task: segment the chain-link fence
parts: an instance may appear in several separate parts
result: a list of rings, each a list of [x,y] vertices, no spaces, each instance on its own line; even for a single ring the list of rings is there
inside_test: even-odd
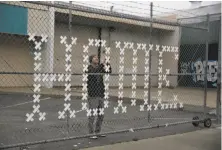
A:
[[[0,9],[5,11],[3,16],[5,21],[0,26],[0,89],[1,93],[0,98],[0,148],[19,148],[24,149],[28,147],[39,149],[47,143],[51,143],[86,138],[112,134],[132,132],[136,131],[184,124],[193,122],[193,117],[198,116],[200,120],[208,118],[215,119],[216,117],[208,114],[217,107],[217,119],[219,115],[220,100],[218,96],[220,84],[219,54],[220,44],[209,43],[209,32],[210,16],[204,16],[193,18],[178,20],[171,15],[159,17],[155,14],[157,5],[153,7],[152,3],[147,6],[148,10],[143,10],[143,15],[138,16],[134,13],[127,13],[115,11],[111,6],[110,11],[70,3],[54,2],[0,2]],[[58,145],[55,149],[62,149]],[[41,146],[36,148],[35,144]]]

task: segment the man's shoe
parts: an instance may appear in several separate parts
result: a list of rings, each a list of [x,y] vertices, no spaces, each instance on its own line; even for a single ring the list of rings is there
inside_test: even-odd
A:
[[[102,135],[98,135],[98,137],[106,137],[106,135],[104,134],[100,134]]]
[[[96,136],[92,136],[88,138],[92,139],[98,139],[98,137]]]

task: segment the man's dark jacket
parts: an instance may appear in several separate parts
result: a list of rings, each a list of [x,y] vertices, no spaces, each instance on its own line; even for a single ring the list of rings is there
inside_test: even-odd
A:
[[[103,99],[105,90],[103,80],[103,76],[102,74],[100,75],[93,75],[89,74],[88,77],[87,85],[88,91],[88,96],[91,97],[102,97]],[[94,67],[91,65],[88,66],[88,71],[87,73],[108,73],[105,70],[104,65],[105,64],[100,64],[96,67]],[[110,67],[108,74],[109,73],[113,72],[112,71],[112,69],[110,65],[111,64],[108,64]]]

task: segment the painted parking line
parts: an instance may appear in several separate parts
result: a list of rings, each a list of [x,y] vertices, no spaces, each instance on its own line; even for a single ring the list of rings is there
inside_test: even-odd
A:
[[[163,120],[192,120],[192,116],[191,118],[175,118],[177,117],[174,118],[170,117],[172,118],[167,117],[169,118],[165,117],[161,118],[154,118],[156,117],[152,118],[152,119]]]
[[[83,111],[85,110],[80,110],[76,111],[76,113],[78,113]]]
[[[28,101],[26,102],[20,103],[8,106],[0,108],[0,110],[3,109],[10,108],[23,105],[31,103],[33,103],[33,101]],[[42,101],[43,101],[51,99],[52,98],[49,97],[45,98],[39,100]]]

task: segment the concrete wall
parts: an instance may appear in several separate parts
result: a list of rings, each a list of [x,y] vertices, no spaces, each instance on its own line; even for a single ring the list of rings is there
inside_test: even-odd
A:
[[[72,27],[72,35],[73,37],[77,37],[77,45],[73,45],[72,52],[72,72],[75,73],[83,73],[83,45],[88,45],[88,40],[89,38],[93,39],[97,39],[98,37],[98,29],[94,27],[78,26],[77,27],[76,25]],[[64,73],[65,71],[65,63],[66,65],[65,58],[65,45],[61,44],[60,43],[60,35],[69,37],[68,26],[65,24],[56,24],[55,28],[55,50],[54,57],[55,55],[54,64],[54,72],[59,72]],[[82,76],[72,76],[72,85],[82,85]],[[96,54],[97,54],[97,47],[90,47],[89,50],[89,55]],[[56,86],[61,86],[65,84],[63,83],[57,83],[59,82],[55,83]]]
[[[28,33],[34,33],[39,36],[42,34],[46,34],[46,35],[50,34],[48,32],[51,25],[51,21],[50,23],[49,20],[50,19],[48,11],[43,11],[35,9],[28,9]]]
[[[33,59],[30,53],[29,44],[29,43],[26,37],[7,35],[0,34],[0,72],[33,72]],[[0,86],[8,87],[17,86],[31,86],[33,82],[33,77],[29,75],[6,75],[1,74],[0,77]]]
[[[117,29],[110,32],[108,28],[103,28],[101,36],[102,40],[106,40],[106,47],[111,46],[111,52],[110,56],[113,73],[117,73],[118,75],[120,50],[116,48],[115,41],[128,42],[134,42],[136,47],[136,43],[146,43],[148,46],[149,40],[149,32],[142,30],[125,30]],[[72,54],[72,71],[76,73],[82,73],[83,61],[83,45],[88,45],[88,38],[93,39],[97,39],[99,34],[98,29],[94,27],[80,26],[73,26],[72,35],[78,37],[77,44],[74,48]],[[65,53],[64,46],[59,43],[60,39],[60,35],[68,35],[67,29],[64,24],[56,24],[55,41],[55,57],[54,72],[65,72],[65,62],[64,57],[65,59]],[[124,69],[125,73],[132,73],[132,61],[133,51],[130,49],[126,49],[125,52]],[[145,52],[141,50],[138,50],[138,73],[144,73],[144,60]],[[72,76],[72,85],[82,85],[82,76]],[[110,86],[118,86],[118,76],[114,76],[110,78]],[[124,86],[131,86],[132,76],[124,77]],[[144,86],[144,77],[137,77],[137,86]],[[89,54],[97,54],[98,47],[93,46],[89,48]],[[158,44],[158,35],[153,37],[154,44]],[[64,83],[57,83],[54,85],[61,85]],[[104,52],[104,47],[102,47],[101,51]],[[154,79],[153,85],[157,84]],[[152,64],[155,64],[154,60],[152,60]],[[102,53],[102,58],[104,57]],[[120,46],[124,46],[123,44]]]
[[[203,66],[205,60],[206,46],[206,42],[208,39],[209,47],[208,59],[210,60],[208,63],[208,73],[207,77],[208,81],[208,88],[215,88],[216,86],[216,82],[217,78],[215,76],[217,72],[218,64],[218,47],[221,43],[222,42],[218,39],[221,33],[220,29],[221,25],[220,21],[211,21],[209,27],[209,32],[202,30],[186,28],[182,28],[181,46],[181,50],[182,56],[181,54],[179,65],[180,63],[180,68],[179,72],[187,73],[194,72],[199,72],[203,73],[205,72],[201,70],[201,66]],[[195,76],[187,76],[181,77],[180,84],[181,86],[198,87],[203,87],[203,85],[204,81],[203,76],[197,76],[199,75]],[[200,63],[199,67],[195,67],[197,63]],[[202,77],[200,78],[197,77]]]
[[[217,21],[210,22],[209,27],[209,33],[206,32],[208,31],[195,29],[187,28],[182,28],[182,31],[181,44],[204,44],[208,38],[210,44],[211,43],[218,43],[219,41],[219,37],[221,25],[219,20]]]
[[[176,46],[180,45],[181,28],[179,27],[178,26],[174,32],[161,32],[160,30],[159,36],[160,40],[160,44],[162,45],[169,46]],[[170,73],[174,74],[177,73],[178,73],[178,60],[175,59],[175,54],[177,53],[170,52],[165,52],[163,55],[163,71],[167,70],[165,69],[170,69]],[[176,76],[168,76],[170,77],[166,77],[170,80],[170,86],[177,86],[177,81],[178,77]],[[179,48],[178,50],[179,52]],[[178,51],[178,55],[179,53]]]
[[[4,44],[0,44],[0,49],[1,55],[5,58],[0,60],[0,65],[1,71],[18,72],[33,72],[34,65],[33,64],[33,55],[31,52],[33,49],[33,45],[26,39],[29,37],[16,37],[12,35],[0,35],[0,41]],[[109,32],[108,28],[103,28],[101,38],[107,41],[106,45],[111,47],[111,62],[113,73],[118,73],[119,61],[119,49],[116,49],[115,41],[124,41],[137,43],[146,43],[148,50],[149,36],[149,31],[143,28],[135,30],[136,29],[117,29],[113,31]],[[98,39],[98,29],[95,27],[73,25],[72,30],[72,37],[78,37],[77,43],[72,50],[72,72],[77,73],[82,73],[83,63],[83,45],[88,45],[88,38],[94,39]],[[54,61],[53,70],[54,72],[65,73],[65,45],[60,43],[60,35],[69,37],[68,24],[56,23],[55,27],[54,46]],[[33,86],[33,75],[0,75],[1,81],[0,86]],[[177,31],[173,32],[167,32],[163,30],[162,32],[155,31],[152,36],[152,40],[153,44],[167,45],[176,46],[178,45],[178,38]],[[124,69],[125,73],[132,73],[132,59],[133,53],[131,49],[125,49],[125,67]],[[164,61],[164,68],[169,68],[174,72],[178,71],[172,68],[177,68],[177,63],[174,62],[176,61],[172,61],[172,54],[164,54],[163,63]],[[138,73],[144,73],[144,60],[145,52],[141,50],[138,50]],[[152,67],[152,73],[157,73],[158,60],[157,53],[153,50],[151,59]],[[72,76],[72,85],[77,86],[82,85],[82,76]],[[44,71],[47,71],[47,67],[50,67],[44,61],[51,58],[45,58],[46,49],[49,50],[43,46],[42,54],[43,60],[42,60]],[[116,77],[110,77],[110,86],[118,86],[118,76]],[[124,86],[131,86],[132,81],[132,77],[131,76],[127,77],[124,77]],[[144,86],[144,77],[137,77],[137,86]],[[33,29],[29,31],[41,34],[41,32],[45,33],[45,30],[38,29],[38,22],[36,21],[37,24],[35,28],[37,32]],[[96,54],[98,47],[93,46],[89,48],[89,54]],[[152,77],[151,82],[153,86],[157,86],[157,77]],[[172,85],[176,85],[177,78],[171,77],[169,78]],[[55,82],[53,86],[64,86],[65,82]],[[8,64],[14,68],[15,69],[10,68]],[[42,26],[40,24],[39,28]],[[102,52],[104,49],[102,47]]]

